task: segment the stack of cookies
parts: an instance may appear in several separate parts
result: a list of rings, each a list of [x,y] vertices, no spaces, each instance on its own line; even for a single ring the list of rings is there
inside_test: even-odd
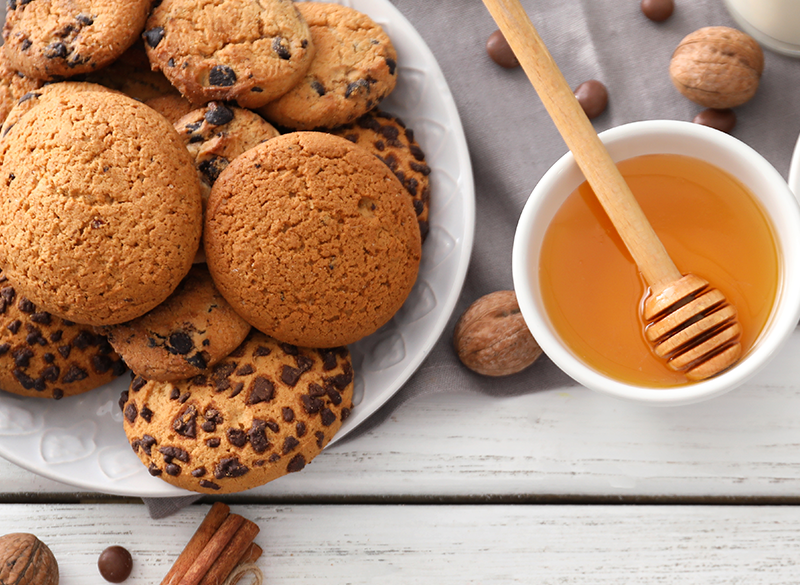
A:
[[[337,4],[278,0],[202,2],[198,0],[85,0],[78,4],[59,0],[9,1],[0,62],[0,281],[0,388],[21,395],[60,398],[92,390],[131,368],[131,385],[120,398],[124,428],[132,447],[151,473],[176,486],[210,494],[241,491],[303,468],[330,441],[351,410],[354,373],[347,347],[388,322],[406,299],[416,279],[428,217],[430,170],[410,128],[376,106],[394,89],[398,74],[396,52],[385,32],[366,15]]]

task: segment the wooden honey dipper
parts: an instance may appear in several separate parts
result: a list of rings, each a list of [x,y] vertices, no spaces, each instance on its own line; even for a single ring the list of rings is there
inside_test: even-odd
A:
[[[587,180],[631,255],[649,288],[649,294],[643,305],[645,335],[657,355],[665,360],[671,369],[683,372],[689,380],[701,380],[716,375],[734,364],[741,355],[741,327],[738,322],[736,310],[719,291],[710,287],[708,282],[692,274],[683,275],[672,261],[553,59],[518,0],[483,0],[485,4],[513,51]]]

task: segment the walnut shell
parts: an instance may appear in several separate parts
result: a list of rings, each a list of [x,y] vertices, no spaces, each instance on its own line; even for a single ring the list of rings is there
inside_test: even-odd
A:
[[[32,534],[22,533],[13,533],[0,537],[0,583],[5,583],[19,585],[58,585],[59,579],[59,572],[57,562],[49,547]]]
[[[735,29],[722,26],[702,28],[686,36],[680,43],[672,55],[669,70],[672,82],[683,95],[696,103],[709,108],[720,109],[735,107],[749,101],[756,92],[764,66],[764,57],[762,49],[752,37]]]
[[[461,362],[472,370],[480,374],[490,376],[502,376],[517,373],[534,363],[542,351],[524,322],[514,291],[498,291],[481,297],[470,306],[459,319],[454,332],[454,345]]]

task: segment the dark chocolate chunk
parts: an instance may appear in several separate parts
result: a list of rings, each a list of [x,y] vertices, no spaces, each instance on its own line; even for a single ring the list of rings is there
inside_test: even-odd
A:
[[[258,453],[262,453],[268,449],[270,445],[266,433],[267,422],[258,419],[254,419],[251,428],[248,433],[248,437],[253,450]]]
[[[213,185],[221,173],[229,164],[229,160],[226,158],[218,156],[213,156],[210,158],[202,161],[198,164],[198,168],[206,179],[206,183]]]
[[[148,456],[151,456],[151,451],[152,447],[156,445],[157,443],[156,439],[148,434],[144,434],[139,441],[140,445],[144,451]]]
[[[156,48],[165,35],[165,30],[161,27],[155,27],[144,32],[142,36],[147,43],[151,48]]]
[[[222,458],[215,468],[214,475],[216,479],[233,478],[239,477],[245,475],[250,469],[244,465],[235,457],[229,457],[227,458]]]
[[[159,447],[159,451],[164,457],[165,462],[170,462],[173,458],[185,463],[188,463],[190,459],[188,452],[178,447],[172,446],[165,446],[160,448]]]
[[[198,369],[202,370],[206,369],[207,365],[207,360],[203,352],[198,352],[186,359],[187,363]]]
[[[278,36],[273,39],[272,46],[273,51],[283,60],[287,60],[291,59],[291,53],[289,49],[288,42],[283,38]]]
[[[23,348],[18,348],[12,351],[12,356],[14,360],[15,365],[19,368],[27,368],[30,364],[30,360],[34,355],[33,351],[25,347],[21,347]]]
[[[424,202],[420,200],[415,200],[413,201],[413,205],[416,215],[419,216],[424,210]]]
[[[60,370],[59,366],[55,365],[50,365],[41,370],[41,375],[43,379],[50,382],[55,382],[59,380]]]
[[[264,91],[263,88],[256,86],[255,86],[250,89],[251,92],[261,93]]]
[[[196,424],[197,412],[195,406],[189,405],[175,418],[172,425],[175,432],[185,437],[192,438],[196,438]]]
[[[349,98],[353,94],[357,92],[362,88],[366,89],[367,92],[369,92],[370,88],[369,82],[364,79],[359,79],[354,82],[349,83],[345,91],[345,98]]]
[[[340,405],[342,401],[342,396],[334,387],[330,387],[326,389],[326,393],[328,397],[332,404],[336,406]]]
[[[127,421],[132,424],[138,416],[138,411],[135,404],[131,402],[126,405],[124,412],[124,415]]]
[[[54,388],[52,393],[54,400],[59,400],[64,397],[64,393],[63,389],[59,388]]]
[[[220,439],[216,437],[212,437],[212,438],[207,439],[205,443],[210,448],[216,448],[220,446],[221,440]]]
[[[51,342],[56,343],[60,341],[63,335],[63,331],[61,330],[56,330],[55,332],[51,333],[49,338]]]
[[[129,396],[129,392],[130,391],[126,390],[121,393],[120,398],[118,403],[120,408],[120,410],[124,410],[124,406],[127,401],[128,401]]]
[[[65,359],[69,358],[69,357],[71,353],[72,346],[70,345],[62,345],[57,347],[57,350],[61,356]]]
[[[137,392],[147,384],[147,380],[141,376],[137,376],[133,378],[130,384],[130,388],[133,392]]]
[[[242,382],[238,382],[233,385],[233,388],[229,396],[231,398],[235,397],[236,396],[241,392],[244,387],[244,383]]]
[[[298,438],[300,438],[304,436],[306,432],[306,425],[303,421],[299,421],[296,425],[296,434]]]
[[[127,371],[127,366],[122,359],[117,359],[119,360],[114,361],[112,367],[112,374],[115,376],[120,376]]]
[[[114,362],[109,356],[103,355],[94,355],[91,359],[91,363],[94,370],[98,373],[105,373],[109,371],[112,367]]]
[[[168,67],[172,68],[173,66],[174,68],[175,64],[174,58],[170,58],[167,63]]]
[[[306,463],[304,456],[301,454],[297,454],[290,460],[287,466],[287,472],[291,473],[301,471],[305,467]]]
[[[31,315],[30,320],[35,323],[46,325],[48,325],[51,323],[52,319],[50,314],[46,312],[36,312]]]
[[[294,416],[294,411],[289,407],[283,407],[282,412],[282,416],[284,421],[287,422],[291,422],[294,420],[295,414]]]
[[[396,70],[396,65],[397,65],[395,60],[390,58],[386,58],[385,61],[389,69],[389,71],[390,75],[394,75]]]
[[[291,436],[287,436],[284,441],[282,448],[282,454],[285,455],[289,453],[297,447],[300,443],[296,438]]]
[[[181,403],[185,403],[191,395],[190,392],[183,392],[185,393],[181,394],[178,400]]]
[[[35,312],[35,305],[31,301],[24,297],[20,297],[20,299],[18,303],[18,307],[22,312],[26,313],[31,314]]]
[[[0,355],[3,355],[8,352],[10,348],[10,344],[6,342],[7,343],[4,343],[0,344]]]
[[[90,346],[97,346],[100,342],[97,336],[91,332],[86,330],[81,330],[75,338],[73,339],[72,344],[75,347],[82,350]]]
[[[230,87],[236,83],[237,77],[233,69],[225,65],[215,65],[212,69],[209,75],[209,83],[214,86]]]
[[[24,389],[29,390],[34,388],[35,384],[35,380],[26,374],[22,371],[18,369],[13,369],[12,373]]]
[[[208,108],[203,118],[210,124],[216,126],[224,125],[230,122],[234,119],[234,112],[223,104],[219,102],[211,102],[208,104]]]
[[[323,401],[321,399],[307,395],[302,395],[301,400],[305,409],[308,414],[316,414],[321,410],[324,405]]]
[[[333,350],[325,349],[319,349],[318,352],[322,358],[324,371],[329,371],[333,369],[337,366],[337,361],[335,353]]]
[[[44,51],[44,56],[49,59],[62,58],[66,58],[69,53],[69,50],[66,44],[60,41],[56,41],[47,46]]]
[[[22,51],[27,51],[32,45],[32,41],[29,39],[24,39],[22,42],[21,47]]]
[[[71,383],[83,380],[87,378],[88,374],[86,371],[75,364],[72,364],[64,375],[62,379],[62,383]]]
[[[410,164],[411,169],[425,176],[431,175],[431,168],[427,164],[423,163],[419,163],[415,161],[411,161]]]
[[[237,429],[228,429],[226,433],[228,441],[233,445],[237,447],[244,447],[247,442],[247,434],[243,430]]]
[[[254,373],[255,369],[252,364],[244,364],[235,371],[235,375],[240,376],[246,376]]]
[[[167,349],[171,353],[176,353],[182,355],[189,353],[194,348],[194,344],[191,338],[187,333],[178,331],[180,332],[174,332],[169,335]]]
[[[276,453],[272,453],[269,458],[269,462],[274,463],[280,460],[280,455]]]
[[[293,356],[297,356],[299,353],[297,346],[291,344],[285,343],[281,343],[280,346],[283,351],[288,355]]]
[[[172,463],[168,463],[165,467],[166,473],[171,476],[178,476],[181,472],[181,467],[176,464]]]
[[[414,157],[418,161],[423,161],[425,157],[424,153],[418,145],[412,144],[409,146],[409,150]]]
[[[15,297],[16,293],[14,287],[8,286],[0,290],[0,297],[9,304],[12,303]]]
[[[142,419],[149,423],[152,421],[153,411],[148,408],[147,406],[143,406],[140,411],[139,414],[140,415]]]
[[[324,426],[329,426],[336,421],[336,417],[335,413],[328,408],[324,408],[321,412],[321,421]]]
[[[341,420],[344,421],[350,416],[351,412],[352,411],[348,408],[344,407],[341,411],[340,416]]]
[[[248,405],[252,405],[272,400],[274,393],[274,385],[270,380],[262,376],[257,376],[253,381],[250,388],[250,392],[246,402]]]
[[[325,88],[321,82],[317,80],[313,80],[310,84],[312,89],[320,96],[325,96],[326,92]]]
[[[199,485],[204,488],[217,490],[221,489],[219,485],[211,481],[205,480],[200,480]]]
[[[204,467],[200,467],[193,470],[192,469],[191,475],[194,477],[198,478],[204,476],[207,472],[208,471]]]
[[[265,423],[266,427],[270,429],[273,433],[278,433],[280,429],[279,425],[275,422],[275,421],[271,420]]]
[[[313,397],[320,397],[325,395],[326,391],[323,387],[315,383],[310,383],[308,386],[309,395]]]
[[[320,431],[316,431],[315,434],[317,447],[321,449],[323,447],[324,443],[325,436],[324,432]]]
[[[299,369],[287,365],[283,365],[282,370],[281,376],[281,380],[287,385],[291,387],[295,386],[299,380],[302,373]]]
[[[153,476],[158,476],[162,474],[162,470],[158,469],[155,464],[151,462],[148,468],[149,473]]]
[[[270,355],[271,351],[271,349],[267,347],[263,346],[258,346],[253,352],[253,356],[256,357],[261,357]]]
[[[85,26],[89,26],[93,24],[94,22],[93,18],[89,15],[87,15],[82,13],[80,14],[79,14],[75,17],[78,22]]]

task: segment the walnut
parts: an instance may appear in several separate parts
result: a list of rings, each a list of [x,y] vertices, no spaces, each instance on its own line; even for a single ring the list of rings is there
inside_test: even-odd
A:
[[[59,579],[59,573],[57,561],[49,548],[34,535],[23,533],[13,533],[0,537],[0,583],[12,583],[16,585],[58,585]]]
[[[764,66],[763,50],[752,37],[738,30],[723,26],[704,27],[685,37],[673,53],[669,68],[670,76],[674,85],[687,98],[705,107],[720,109],[735,107],[748,101],[756,92]]]
[[[523,320],[514,291],[498,291],[484,296],[473,303],[459,319],[454,332],[454,344],[460,360],[469,368],[477,373],[489,376],[502,376],[516,373],[533,364],[542,352]]]

